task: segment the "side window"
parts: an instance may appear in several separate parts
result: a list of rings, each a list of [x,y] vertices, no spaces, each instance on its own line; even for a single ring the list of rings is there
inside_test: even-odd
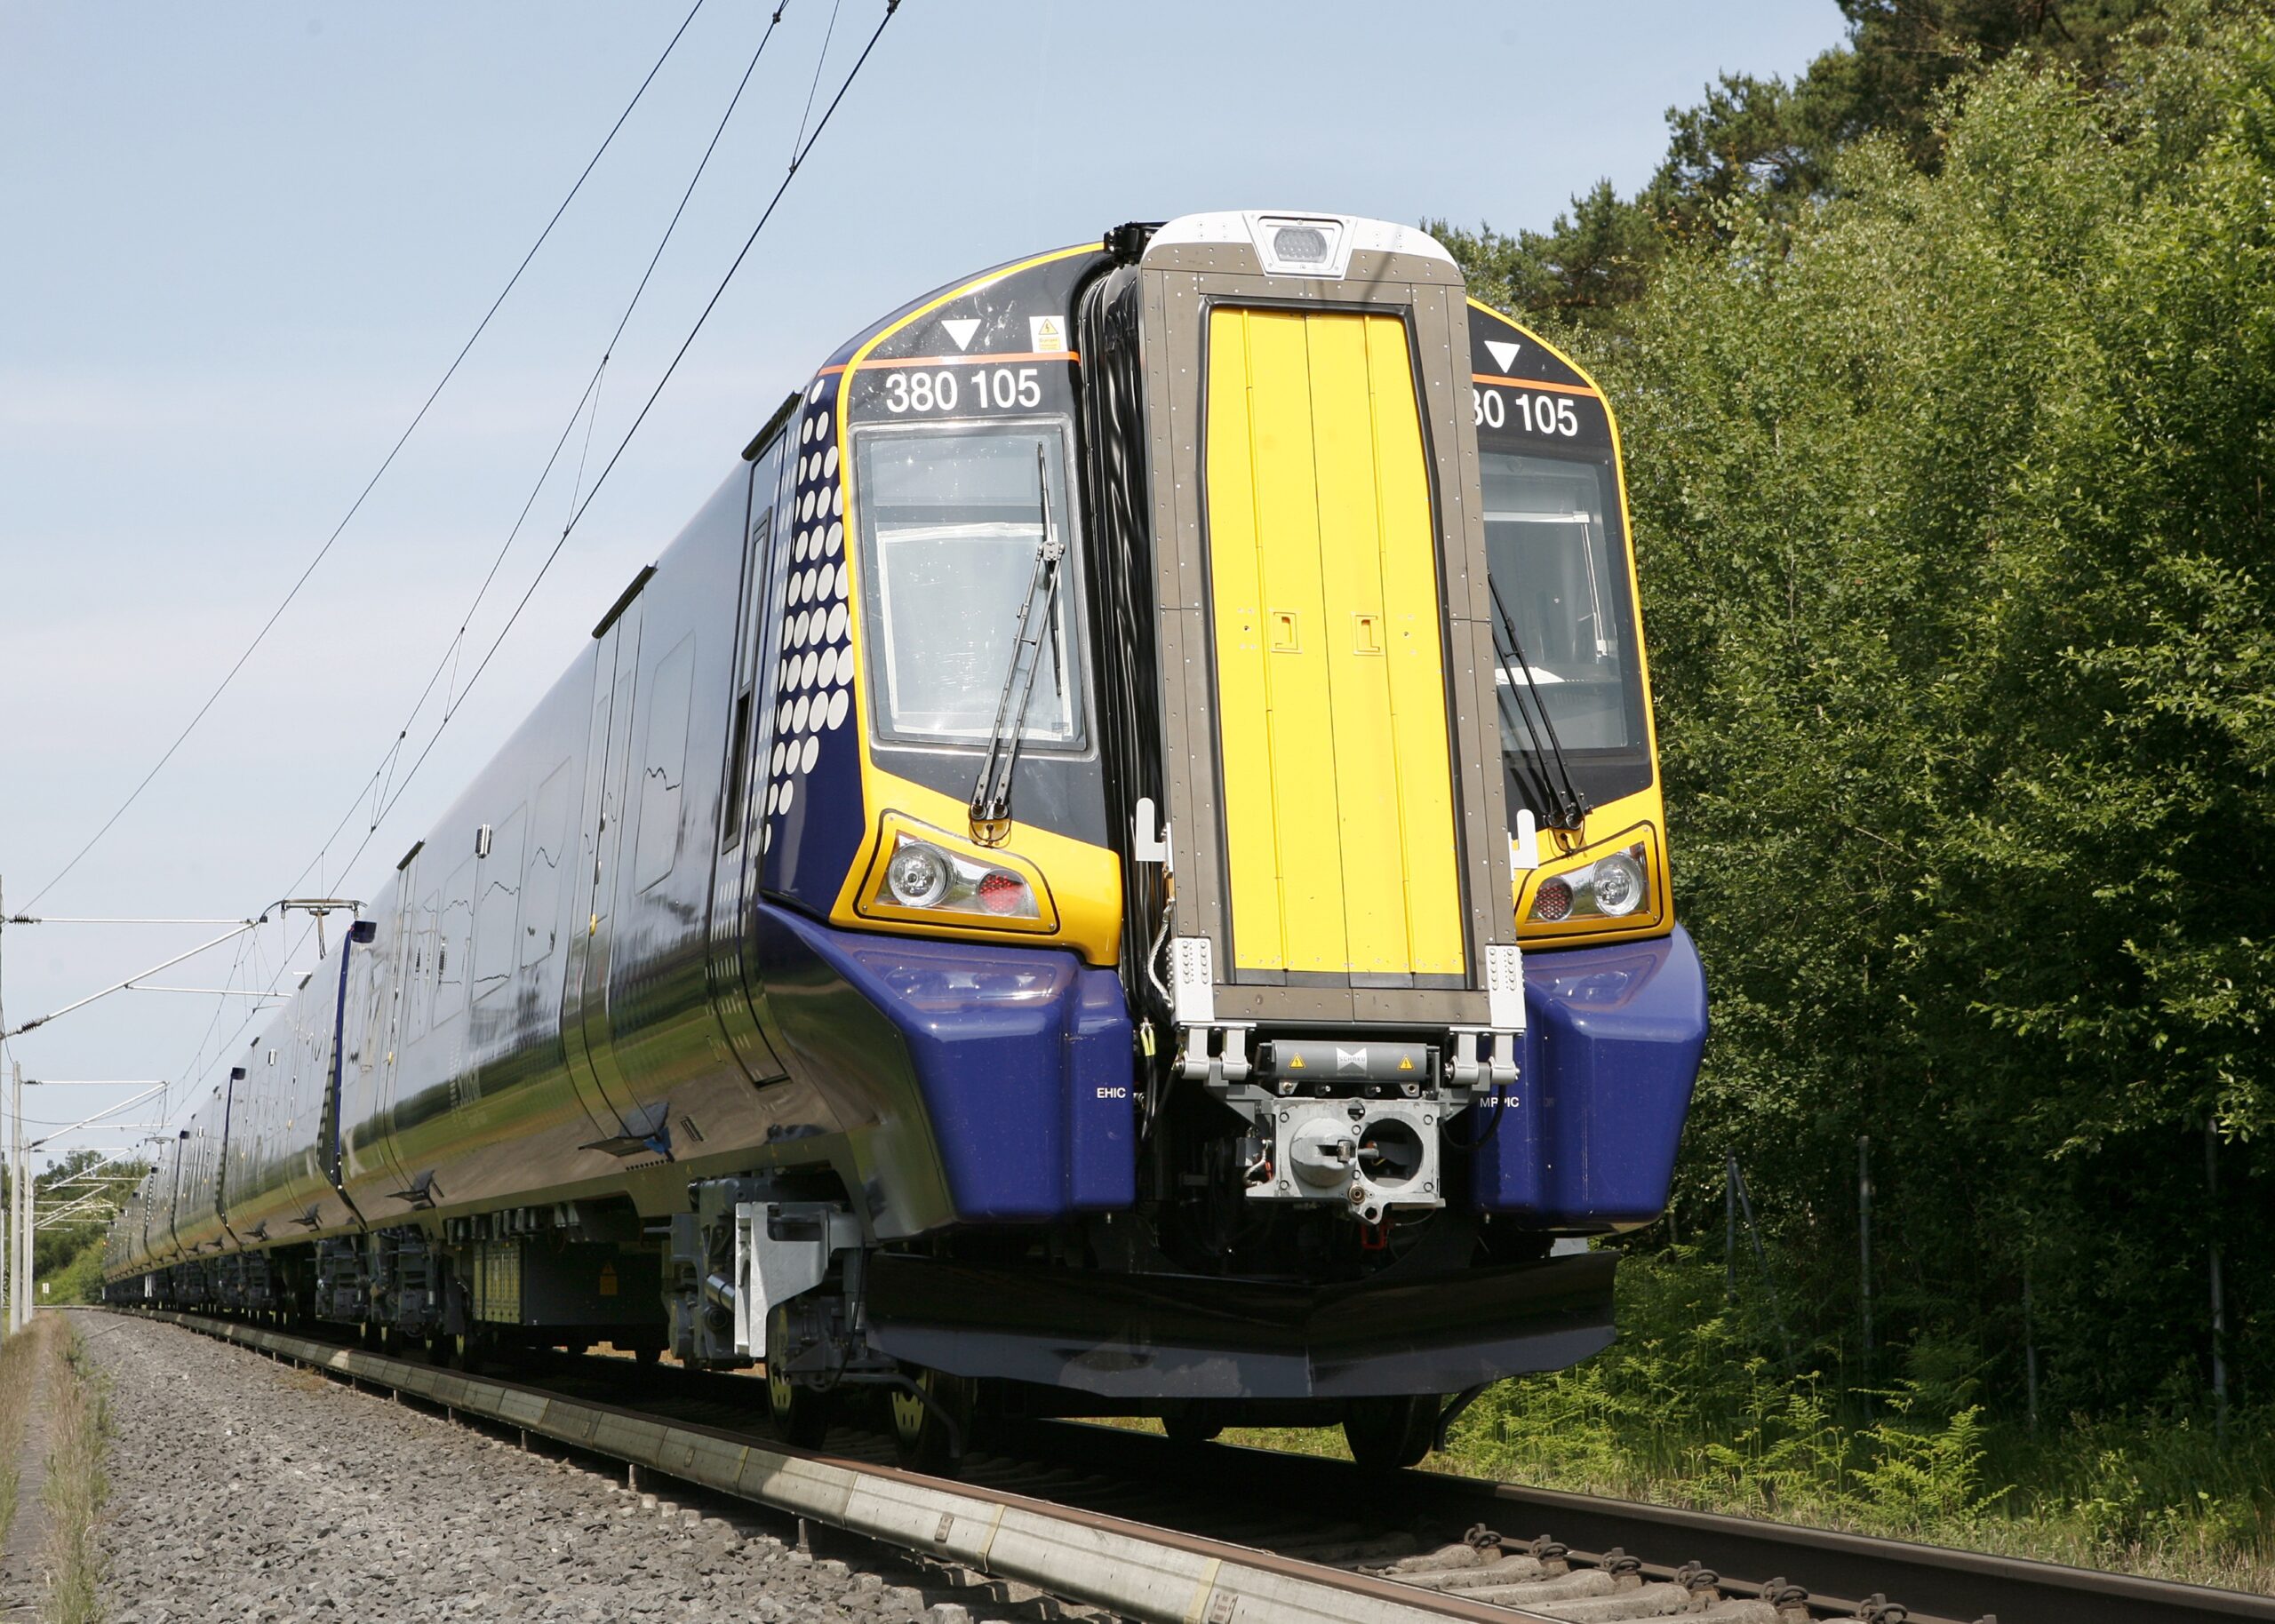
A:
[[[745,627],[746,648],[738,664],[740,681],[731,715],[728,767],[722,820],[721,849],[733,850],[743,836],[750,768],[751,716],[754,703],[755,627]],[[765,545],[773,523],[773,508],[770,505],[751,525],[748,534],[754,577],[768,555]],[[754,602],[763,599],[762,587],[754,582],[750,590]]]
[[[574,834],[570,826],[574,759],[562,762],[542,783],[536,796],[522,912],[521,961],[525,967],[547,959],[556,945],[562,882],[571,865],[570,845]]]
[[[474,1000],[479,1004],[511,982],[515,967],[517,914],[522,886],[523,847],[528,819],[526,808],[520,807],[493,830],[489,856],[480,861],[475,927]]]
[[[740,843],[746,793],[749,732],[752,695],[747,685],[737,697],[731,717],[731,751],[725,789],[726,799],[722,816],[722,850],[731,850]]]
[[[438,1026],[456,1016],[466,1006],[472,929],[472,911],[476,859],[470,855],[452,875],[445,889],[435,955],[435,997],[434,1023]]]
[[[643,752],[639,820],[634,875],[635,888],[643,889],[664,879],[674,866],[679,844],[687,741],[691,700],[694,635],[690,632],[659,662],[651,686],[646,747]]]

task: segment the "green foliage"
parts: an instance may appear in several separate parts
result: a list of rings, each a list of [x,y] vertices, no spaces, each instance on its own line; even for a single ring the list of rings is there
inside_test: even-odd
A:
[[[20,1493],[20,1463],[37,1378],[36,1361],[41,1354],[37,1334],[20,1334],[0,1341],[0,1549],[7,1548]]]
[[[58,1277],[84,1257],[91,1246],[96,1250],[92,1267],[100,1277],[100,1243],[108,1228],[112,1213],[126,1200],[148,1167],[140,1161],[105,1161],[101,1151],[83,1148],[36,1175],[35,1201],[43,1216],[35,1238],[35,1278]],[[45,1215],[76,1201],[82,1203],[73,1215],[52,1223]],[[60,1281],[48,1301],[66,1301]],[[0,1179],[0,1203],[4,1203],[8,1191]]]
[[[2201,1272],[2207,1203],[2197,1123],[2248,1140],[2275,1118],[2263,1028],[2275,995],[2275,916],[2269,887],[2271,601],[2263,478],[2275,392],[2275,40],[2264,22],[2197,20],[2127,61],[2122,95],[2012,63],[1985,71],[1943,131],[1943,166],[1926,175],[1890,140],[1848,156],[1848,193],[1787,233],[1752,225],[1724,249],[1670,259],[1603,370],[1623,413],[1681,886],[1714,981],[1718,1033],[1698,1101],[1704,1142],[1767,1170],[1766,1214],[1796,1245],[1801,1301],[1848,1306],[1854,1135],[1880,1146],[1890,1318],[1900,1330],[1989,1321],[2018,1342],[2020,1274],[2030,1267],[2057,1396],[2089,1407],[2136,1402],[2204,1348]],[[2274,1262],[2256,1225],[2230,1238],[2239,1279],[2265,1278]],[[2229,1153],[2231,1211],[2256,1193],[2242,1156]],[[2275,1379],[2254,1338],[2235,1337],[2247,1380]]]
[[[1466,269],[1472,295],[1499,307],[1545,316],[1560,327],[1608,327],[1642,294],[1664,247],[1659,231],[1646,212],[1618,198],[1608,179],[1578,198],[1547,234],[1523,231],[1511,237],[1485,226],[1473,233],[1441,221],[1423,222]]]
[[[1980,1346],[1984,1402],[2019,1412],[2027,1346],[2040,1350],[2044,1414],[2135,1415],[2194,1429],[2208,1421],[2207,1246],[2225,1250],[2229,1364],[2239,1398],[2275,1397],[2274,1243],[2255,1143],[2275,1119],[2275,889],[2269,872],[2275,768],[2275,583],[2265,489],[2275,425],[2275,34],[2264,5],[2183,0],[2132,29],[2135,4],[1856,4],[1851,41],[1791,88],[1737,78],[1680,115],[1647,252],[1608,191],[1549,235],[1622,246],[1570,262],[1623,265],[1637,298],[1560,305],[1558,291],[1595,285],[1527,235],[1449,235],[1489,296],[1551,314],[1622,413],[1680,904],[1706,958],[1716,1022],[1678,1188],[1678,1233],[1720,1218],[1721,1158],[1735,1151],[1752,1178],[1798,1333],[1853,1388],[1888,1379],[1887,1349]],[[1912,1455],[1895,1406],[1874,1490],[1946,1517],[1955,1461],[1981,1445],[1947,1403]],[[1854,1174],[1857,1135],[1872,1136],[1878,1192],[1877,1369],[1861,1357]],[[1702,1304],[1694,1357],[1745,1360],[1774,1341],[1732,1336]],[[1799,1448],[1807,1416],[1758,1428],[1760,1450]],[[1575,1388],[1576,1426],[1619,1421],[1608,1398]],[[2220,1195],[2207,1193],[2205,1123],[2217,1130]]]
[[[46,1295],[39,1300],[44,1306],[99,1302],[103,1280],[103,1239],[99,1236],[87,1241],[63,1266],[50,1274],[35,1277],[50,1287]]]
[[[1912,166],[1932,171],[1942,160],[1944,131],[1937,116],[1950,93],[1984,64],[2008,59],[2068,70],[2096,82],[2119,60],[2127,29],[2163,9],[2148,0],[1840,0],[1849,25],[1848,40],[1818,58],[1795,83],[1724,73],[1695,106],[1668,109],[1669,155],[1633,199],[1622,199],[1607,179],[1577,197],[1546,232],[1465,231],[1443,221],[1424,221],[1467,268],[1477,297],[1552,326],[1604,334],[1621,331],[1665,255],[1687,243],[1725,245],[1751,228],[1773,248],[1782,231],[1841,191],[1845,150],[1871,134],[1883,136]]]
[[[1739,1306],[1725,1303],[1722,1270],[1692,1248],[1633,1254],[1621,1265],[1621,1339],[1608,1352],[1574,1369],[1500,1386],[1477,1405],[1453,1443],[1456,1455],[1490,1475],[1763,1516],[1932,1537],[1970,1528],[2000,1497],[1984,1488],[1982,1412],[1942,1381],[1909,1375],[1889,1394],[1880,1420],[1861,1421],[1862,1394],[1844,1394],[1816,1371],[1792,1376],[1752,1349],[1760,1339]]]
[[[1929,1340],[1914,1348],[1903,1377],[1874,1392],[1811,1373],[1792,1380],[1751,1350],[1760,1340],[1744,1302],[1726,1303],[1721,1267],[1692,1247],[1629,1254],[1619,1272],[1620,1341],[1607,1353],[1572,1370],[1500,1384],[1456,1424],[1449,1463],[1485,1477],[1891,1536],[1939,1541],[2264,1590],[2275,1582],[2275,1437],[2262,1413],[2238,1416],[2234,1442],[2223,1448],[2199,1428],[2147,1425],[2141,1416],[2048,1425],[2039,1437],[2019,1425],[1993,1425],[1974,1397],[1979,1352],[1962,1341]]]

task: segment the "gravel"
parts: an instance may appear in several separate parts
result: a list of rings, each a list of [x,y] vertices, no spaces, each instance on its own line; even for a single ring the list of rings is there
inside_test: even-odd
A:
[[[965,1606],[909,1585],[914,1569],[816,1557],[762,1530],[765,1512],[722,1516],[652,1494],[634,1494],[601,1472],[522,1450],[487,1434],[176,1327],[120,1316],[76,1315],[80,1336],[113,1380],[107,1599],[113,1624],[185,1624],[191,1620],[323,1620],[334,1624],[453,1620],[730,1620],[742,1624],[969,1624]]]

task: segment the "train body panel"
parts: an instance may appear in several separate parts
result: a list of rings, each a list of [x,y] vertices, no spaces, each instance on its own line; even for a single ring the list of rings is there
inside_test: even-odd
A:
[[[795,944],[840,999],[852,999],[885,1016],[877,1038],[895,1045],[891,1063],[834,1067],[845,1081],[905,1075],[914,1086],[909,1099],[876,1102],[871,1114],[880,1124],[905,1124],[924,1136],[878,1183],[882,1205],[875,1218],[880,1233],[913,1234],[946,1223],[1034,1222],[1124,1207],[1135,1198],[1135,1137],[1130,1076],[1130,1025],[1116,978],[1064,951],[901,939],[834,930],[786,910],[768,909],[768,923]],[[816,1055],[839,1023],[791,1020],[794,1053]],[[896,1212],[895,1189],[930,1187],[940,1204]],[[929,1149],[939,1169],[934,1184],[929,1168],[907,1166]]]
[[[349,1198],[371,1222],[477,1206],[544,1189],[599,1187],[679,1150],[700,1160],[707,1145],[746,1146],[764,1133],[753,1087],[779,1072],[728,1047],[709,997],[710,904],[749,472],[743,467],[672,546],[505,752],[411,859],[376,911],[379,931],[359,981],[369,1010],[351,1044]]]
[[[1705,1035],[1705,979],[1688,935],[1679,927],[1669,935],[1527,957],[1529,1019],[1519,1103],[1499,1107],[1497,1126],[1472,1111],[1469,1133],[1480,1147],[1465,1158],[1467,1199],[1477,1210],[1522,1215],[1527,1222],[1570,1231],[1614,1231],[1650,1222],[1664,1208]]]
[[[266,1039],[235,1055],[245,1073],[232,1131],[225,1196],[233,1238],[244,1247],[306,1232],[310,1222],[323,1222],[323,1205],[333,1194],[317,1144],[324,1138],[332,1061],[332,1032],[341,991],[341,951],[334,949],[287,1004]],[[277,1052],[275,1068],[267,1061],[271,1043]],[[345,1215],[335,1206],[332,1222]]]
[[[634,581],[521,728],[399,866],[157,1160],[106,1256],[116,1292],[387,1325],[402,1334],[617,1340],[727,1365],[768,1357],[778,1404],[845,1382],[1003,1379],[1122,1405],[1388,1402],[1583,1357],[1610,1335],[1609,1256],[1550,1256],[1549,1238],[1632,1228],[1662,1206],[1704,1032],[1704,977],[1674,916],[1616,425],[1600,391],[1568,359],[1465,297],[1453,262],[1421,233],[1347,217],[1224,213],[1013,261],[913,301],[842,345],[766,425],[712,499]]]

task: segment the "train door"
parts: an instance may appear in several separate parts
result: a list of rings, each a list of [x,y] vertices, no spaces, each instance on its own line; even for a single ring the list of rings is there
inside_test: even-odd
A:
[[[1221,1030],[1227,1073],[1246,1068],[1241,1030],[1249,1022],[1396,1022],[1442,1029],[1467,1077],[1478,1054],[1509,1055],[1523,1013],[1514,921],[1505,902],[1509,854],[1498,756],[1470,401],[1467,314],[1459,272],[1435,245],[1395,227],[1321,222],[1201,216],[1152,240],[1138,260],[1165,783],[1177,866],[1169,950],[1181,1023],[1204,1040]],[[1289,263],[1277,258],[1279,242],[1329,246],[1328,259]]]
[[[714,1001],[730,1043],[748,1078],[764,1083],[786,1075],[767,1031],[771,1024],[757,963],[752,903],[757,892],[762,818],[753,816],[754,789],[769,782],[764,746],[770,736],[780,617],[774,593],[785,559],[773,539],[786,436],[778,431],[766,450],[754,459],[744,552],[734,683],[712,926]]]
[[[563,1023],[570,1071],[588,1112],[595,1119],[635,1136],[637,1117],[614,1053],[608,1021],[616,882],[620,860],[642,612],[636,596],[604,626],[598,640],[587,768],[579,880],[587,929],[571,932]]]
[[[1446,712],[1434,518],[1406,325],[1398,313],[1217,306],[1209,313],[1205,478],[1233,970],[1362,976],[1461,975],[1467,967]]]
[[[388,1120],[408,1057],[406,1051],[419,1035],[418,997],[426,959],[416,902],[423,841],[399,864],[390,904],[382,919],[381,951],[374,956],[373,1031],[358,1054],[333,1053],[337,1041],[330,1031],[322,1035],[327,1069],[335,1060],[340,1068],[335,1140],[326,1148],[328,1181],[339,1188],[359,1187],[365,1180],[390,1177],[397,1181],[382,1188],[401,1189],[403,1174],[386,1150]]]
[[[351,1173],[346,1152],[347,1136],[364,1102],[378,1099],[374,1080],[394,1063],[407,963],[411,874],[405,868],[394,908],[379,919],[353,925],[343,945],[338,1007],[294,1032],[297,1063],[303,1071],[295,1087],[296,1110],[307,1112],[315,1125],[302,1185],[316,1214],[330,1195],[341,1195],[344,1216],[355,1214],[343,1195]],[[353,950],[359,943],[372,950],[359,954]]]

